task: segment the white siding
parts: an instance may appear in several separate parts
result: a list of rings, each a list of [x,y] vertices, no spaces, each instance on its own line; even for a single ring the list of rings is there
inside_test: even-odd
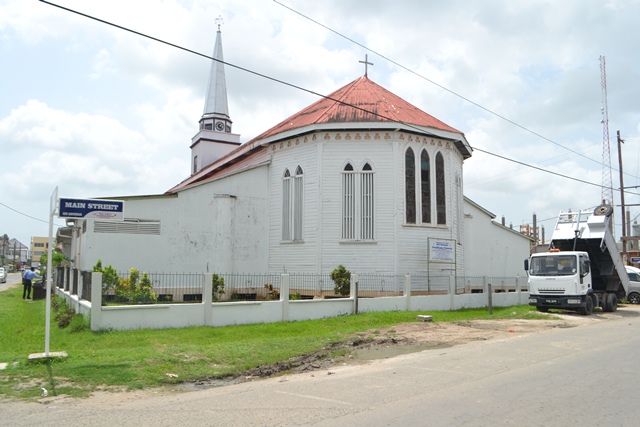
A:
[[[263,272],[267,270],[267,229],[268,219],[265,215],[268,204],[268,166],[263,166],[182,191],[175,196],[125,197],[125,213],[127,218],[150,219],[160,221],[161,235],[116,234],[94,233],[90,223],[87,232],[81,235],[83,252],[80,268],[89,270],[100,258],[104,265],[111,265],[122,272],[133,267],[143,271],[216,272]]]
[[[465,251],[467,255],[465,259],[465,275],[472,277],[477,276],[513,277],[525,275],[523,264],[524,260],[529,257],[529,240],[526,236],[492,221],[492,215],[481,209],[473,203],[465,199],[463,207],[465,212]]]

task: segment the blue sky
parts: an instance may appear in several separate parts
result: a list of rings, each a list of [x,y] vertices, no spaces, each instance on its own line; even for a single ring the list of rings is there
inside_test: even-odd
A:
[[[325,1],[281,0],[283,4],[370,48],[372,53],[270,0],[176,0],[102,1],[61,0],[56,3],[209,55],[213,49],[216,17],[221,16],[225,61],[326,95],[362,75],[364,54],[374,63],[368,77],[422,109],[465,133],[471,146],[599,185],[602,180],[602,148],[600,54],[606,57],[613,188],[619,188],[615,130],[621,130],[624,140],[625,186],[640,185],[640,58],[640,32],[635,21],[640,14],[640,0],[570,0],[559,2],[493,0],[483,1]],[[195,134],[204,103],[209,64],[207,60],[84,18],[35,0],[0,0],[0,231],[27,244],[32,236],[47,236],[49,198],[57,185],[61,197],[111,197],[121,195],[162,193],[189,175],[190,138]],[[533,170],[477,151],[465,163],[464,194],[516,228],[537,214],[539,221],[555,217],[560,210],[589,208],[599,204],[600,188]],[[234,130],[245,142],[316,100],[312,95],[227,67],[228,99]],[[640,203],[638,194],[627,194],[626,203]],[[640,213],[639,207],[631,207],[632,219]],[[547,237],[554,221],[545,221]],[[401,65],[392,64],[377,52]]]

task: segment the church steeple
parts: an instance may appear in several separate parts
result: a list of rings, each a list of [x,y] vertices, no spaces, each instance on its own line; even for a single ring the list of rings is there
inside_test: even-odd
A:
[[[231,133],[232,122],[229,115],[225,74],[223,60],[221,33],[220,27],[222,22],[221,18],[216,18],[217,30],[213,55],[214,61],[212,59],[203,114],[199,122],[199,132],[192,139],[191,151],[192,163],[192,175],[214,162],[240,145],[240,135]]]
[[[219,132],[231,133],[231,121],[229,116],[225,74],[223,60],[223,53],[220,27],[222,23],[222,18],[216,18],[217,30],[215,44],[211,66],[203,115],[200,121],[200,129],[215,130]]]

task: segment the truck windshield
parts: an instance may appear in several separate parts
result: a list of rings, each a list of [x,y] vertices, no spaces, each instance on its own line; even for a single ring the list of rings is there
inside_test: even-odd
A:
[[[575,275],[577,272],[577,260],[575,255],[546,255],[544,256],[540,256],[532,257],[530,270],[529,274],[533,276],[540,276]]]

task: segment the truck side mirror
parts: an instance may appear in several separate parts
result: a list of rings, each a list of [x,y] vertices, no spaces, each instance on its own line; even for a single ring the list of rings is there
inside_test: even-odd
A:
[[[524,267],[525,271],[527,271],[528,273],[529,267],[529,259],[525,259],[524,262]]]

